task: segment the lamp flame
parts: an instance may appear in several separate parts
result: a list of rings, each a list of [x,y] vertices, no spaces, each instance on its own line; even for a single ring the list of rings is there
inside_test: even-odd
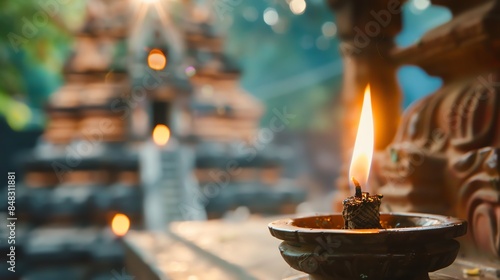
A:
[[[149,53],[147,59],[148,66],[152,69],[158,71],[163,70],[166,66],[167,62],[167,58],[163,52],[161,50],[157,49],[152,49]]]
[[[162,146],[166,145],[170,137],[170,131],[168,127],[166,125],[162,124],[157,124],[153,131],[153,140],[157,146]]]
[[[126,215],[118,213],[113,218],[111,224],[111,228],[113,232],[115,235],[120,237],[125,235],[128,231],[130,227],[130,221],[128,217]]]
[[[368,84],[364,93],[364,97],[358,129],[349,171],[349,178],[355,178],[359,182],[361,186],[367,186],[374,149],[374,129],[373,114],[371,104],[371,98],[370,87]],[[353,190],[354,188],[353,182],[349,182]]]

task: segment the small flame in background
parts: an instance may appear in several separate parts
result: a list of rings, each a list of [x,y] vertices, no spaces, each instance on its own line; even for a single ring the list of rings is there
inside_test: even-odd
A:
[[[166,125],[162,124],[157,124],[153,131],[153,140],[157,146],[162,146],[166,145],[170,137],[170,131],[168,127]]]
[[[161,50],[157,49],[153,49],[149,52],[147,60],[148,65],[151,69],[159,71],[164,69],[166,66],[167,62],[167,58],[163,52]]]
[[[365,90],[360,120],[355,143],[351,162],[349,172],[349,178],[353,177],[357,179],[361,185],[361,186],[366,188],[370,171],[374,148],[374,127],[373,114],[371,104],[371,99],[370,86],[368,85]],[[349,183],[354,191],[354,188],[352,182]]]
[[[128,231],[130,227],[130,221],[128,217],[126,215],[118,213],[113,218],[111,222],[111,228],[113,232],[115,235],[120,237],[125,235]]]

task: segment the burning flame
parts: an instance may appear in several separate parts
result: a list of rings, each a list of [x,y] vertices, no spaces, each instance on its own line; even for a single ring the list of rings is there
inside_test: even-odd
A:
[[[122,214],[116,214],[113,218],[111,223],[111,227],[113,232],[116,236],[123,236],[128,232],[130,225],[130,221],[128,217],[126,215]]]
[[[152,69],[157,71],[162,70],[164,69],[167,63],[167,59],[165,55],[161,50],[157,49],[152,49],[149,53],[147,59],[148,66]]]
[[[360,120],[355,143],[351,162],[349,172],[349,178],[356,178],[359,182],[361,186],[367,186],[374,149],[374,131],[373,114],[371,104],[370,86],[368,85],[365,90]],[[353,184],[351,181],[350,183],[354,190]]]
[[[168,141],[170,137],[170,131],[168,127],[166,125],[162,124],[157,124],[153,131],[153,141],[159,146],[165,146]]]

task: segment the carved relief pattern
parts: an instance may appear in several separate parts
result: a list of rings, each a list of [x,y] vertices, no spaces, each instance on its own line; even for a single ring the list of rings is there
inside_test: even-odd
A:
[[[381,161],[381,172],[386,181],[377,191],[385,195],[385,202],[391,205],[392,210],[430,212],[456,216],[466,219],[470,222],[470,236],[478,247],[496,255],[500,255],[500,165],[499,161],[500,145],[500,106],[498,89],[481,84],[478,78],[445,86],[439,91],[417,103],[407,111],[393,143],[389,147]],[[484,76],[495,77],[492,73]]]

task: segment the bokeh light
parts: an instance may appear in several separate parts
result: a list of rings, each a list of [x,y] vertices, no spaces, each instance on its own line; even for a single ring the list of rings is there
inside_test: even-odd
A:
[[[189,66],[185,68],[185,74],[189,77],[191,77],[195,75],[196,74],[196,70],[194,66]]]
[[[279,16],[277,12],[274,8],[266,8],[263,14],[264,21],[267,25],[272,26],[278,23],[279,19]]]
[[[162,70],[166,67],[167,63],[167,58],[163,52],[161,50],[157,49],[153,49],[149,52],[147,62],[149,67],[154,70],[158,70],[156,71]]]
[[[130,221],[128,217],[126,215],[118,213],[113,218],[111,223],[111,227],[113,232],[116,236],[124,236],[128,231],[130,227]]]
[[[157,124],[153,131],[153,135],[152,135],[154,143],[159,146],[163,146],[166,145],[170,137],[170,131],[168,127],[166,125],[162,124]]]
[[[322,32],[325,37],[332,37],[336,35],[337,31],[337,27],[335,23],[333,22],[328,21],[323,24],[321,28]]]
[[[430,0],[414,0],[413,3],[414,7],[419,10],[423,10],[427,9],[430,5]]]
[[[299,15],[303,13],[304,13],[305,10],[307,5],[306,4],[305,0],[291,0],[289,4],[290,9],[294,14]]]
[[[7,124],[14,130],[17,131],[21,130],[27,126],[32,116],[31,110],[25,103],[15,101],[10,104],[6,117]]]

